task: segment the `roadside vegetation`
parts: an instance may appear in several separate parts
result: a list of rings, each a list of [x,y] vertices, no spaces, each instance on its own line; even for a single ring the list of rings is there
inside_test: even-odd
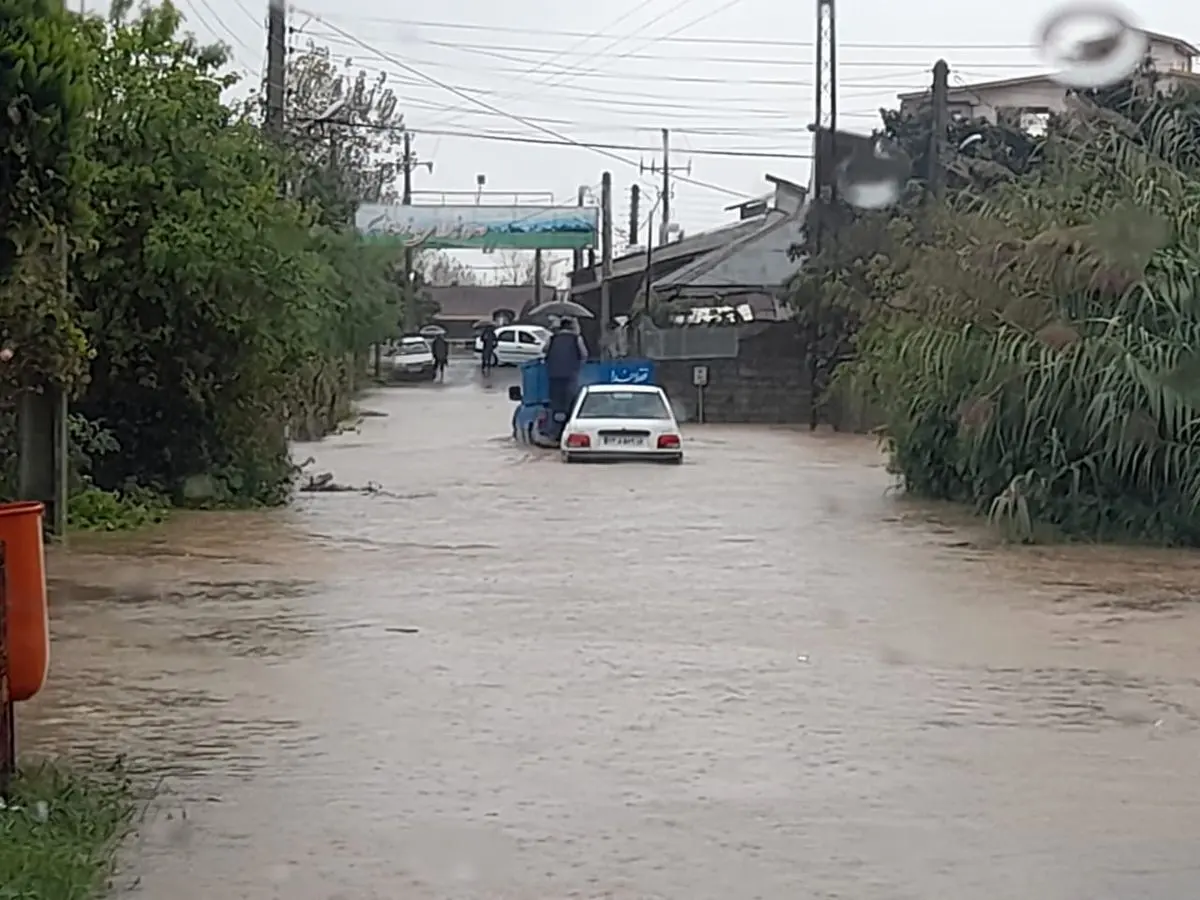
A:
[[[946,193],[941,201],[928,197],[919,178],[896,209],[870,213],[838,208],[821,211],[837,221],[837,235],[794,287],[798,314],[821,323],[832,396],[871,407],[902,486],[917,495],[971,504],[1019,540],[1050,533],[1082,538],[1200,545],[1200,161],[1200,95],[1184,91],[1162,96],[1148,67],[1115,88],[1078,94],[1073,109],[1036,138],[1014,127],[959,120],[950,126]],[[885,112],[883,132],[908,148],[921,172],[930,139],[929,115],[906,118]]]
[[[293,471],[286,437],[319,438],[347,415],[373,345],[395,335],[410,312],[431,312],[407,296],[398,253],[357,239],[350,214],[356,201],[385,198],[396,173],[372,161],[398,118],[395,95],[361,76],[335,70],[318,50],[295,56],[289,76],[296,110],[317,107],[338,91],[350,98],[338,114],[338,130],[299,113],[283,137],[264,133],[258,101],[229,103],[235,84],[221,48],[201,46],[188,36],[174,7],[115,4],[109,19],[79,17],[52,0],[0,0],[0,100],[11,125],[0,131],[0,454],[0,495],[11,497],[15,486],[15,405],[20,392],[60,384],[71,396],[72,525],[90,530],[134,527],[160,520],[170,507],[278,504],[288,499]]]
[[[120,764],[87,775],[46,765],[25,770],[14,783],[10,808],[0,809],[0,897],[27,900],[95,900],[108,894],[120,845],[133,828],[137,806],[131,783]]]

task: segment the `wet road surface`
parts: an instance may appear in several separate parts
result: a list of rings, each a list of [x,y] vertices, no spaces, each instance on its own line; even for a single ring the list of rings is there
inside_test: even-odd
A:
[[[864,900],[1044,898],[1192,900],[1199,884],[1200,781],[1193,777],[1200,745],[1200,620],[1191,601],[1200,566],[1179,555],[1093,548],[1018,550],[990,547],[971,524],[897,500],[869,440],[754,428],[694,428],[683,467],[571,467],[507,441],[509,407],[501,378],[485,390],[459,369],[447,385],[391,389],[368,397],[361,429],[302,449],[345,484],[379,483],[381,493],[304,495],[293,509],[257,514],[184,516],[153,536],[86,538],[52,559],[55,653],[50,687],[22,716],[27,750],[126,754],[167,775],[161,800],[128,852],[123,894],[166,900],[460,900],[848,898]]]

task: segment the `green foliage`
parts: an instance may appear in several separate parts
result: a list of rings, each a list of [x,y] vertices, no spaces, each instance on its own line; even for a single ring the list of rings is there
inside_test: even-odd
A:
[[[89,64],[88,49],[62,4],[51,0],[0,0],[0,163],[0,345],[20,348],[7,380],[27,380],[33,376],[70,383],[80,375],[86,355],[86,343],[73,321],[69,299],[62,291],[65,246],[57,241],[75,224],[79,214],[90,93],[86,75]]]
[[[840,381],[883,412],[892,468],[913,493],[971,503],[1016,537],[1030,540],[1041,522],[1069,535],[1200,545],[1200,409],[1193,375],[1200,372],[1200,103],[1194,95],[1157,96],[1141,73],[1119,90],[1077,97],[1077,109],[1054,124],[1027,166],[1015,166],[1010,177],[963,182],[943,204],[917,208],[874,227],[872,252],[853,266],[831,267],[842,290],[835,301],[856,314],[856,359],[839,372]]]
[[[88,422],[101,423],[107,444],[74,461],[80,476],[71,515],[80,527],[119,527],[160,517],[160,494],[183,503],[187,486],[202,477],[216,480],[211,496],[233,504],[276,503],[286,499],[292,471],[284,432],[294,412],[314,405],[312,372],[339,372],[348,391],[349,360],[396,332],[405,305],[396,251],[363,242],[328,214],[328,197],[280,198],[284,170],[306,184],[305,160],[272,145],[253,123],[222,105],[221,94],[234,80],[223,72],[223,53],[180,34],[180,17],[171,5],[145,9],[131,21],[121,3],[109,22],[48,14],[47,24],[9,23],[24,57],[42,49],[52,26],[63,30],[63,46],[79,64],[38,96],[62,118],[87,113],[86,143],[58,150],[60,195],[41,188],[34,198],[50,198],[38,221],[63,222],[73,202],[82,199],[87,215],[77,217],[69,271],[70,294],[63,291],[63,256],[45,242],[18,255],[11,277],[0,280],[0,296],[20,297],[26,311],[15,344],[29,383],[55,376],[79,385],[73,408]],[[315,412],[322,423],[334,415],[333,409]],[[0,0],[0,11],[21,4]],[[15,172],[15,150],[6,159]]]
[[[107,895],[121,841],[132,831],[137,806],[130,780],[119,763],[97,772],[77,772],[49,765],[24,770],[14,784],[14,802],[17,808],[0,814],[0,897],[36,900],[94,900]]]
[[[371,140],[347,137],[336,179],[320,182],[335,160],[270,142],[249,117],[225,107],[220,96],[232,83],[221,48],[204,47],[180,31],[180,16],[172,5],[147,6],[130,19],[131,2],[114,3],[108,20],[67,14],[61,4],[29,0],[0,0],[0,153],[0,346],[14,348],[15,358],[0,369],[0,405],[7,417],[18,392],[57,379],[73,393],[71,522],[77,527],[115,529],[161,520],[165,501],[193,504],[271,504],[287,500],[292,473],[286,430],[301,417],[318,433],[330,427],[353,389],[355,365],[372,344],[395,335],[408,307],[419,313],[419,302],[403,294],[399,253],[358,240],[346,214],[369,186],[374,197],[385,195],[391,169],[368,168]],[[360,76],[349,80],[324,66],[302,85],[316,103],[326,91],[345,90],[355,121],[385,125],[398,120],[394,95]],[[321,133],[299,150],[328,145]],[[281,197],[285,174],[297,197]],[[4,475],[11,475],[12,453],[4,453]]]
[[[84,531],[116,531],[133,530],[164,522],[169,512],[169,503],[163,496],[147,489],[134,487],[124,492],[102,490],[91,486],[87,486],[71,494],[68,505],[68,525],[73,529]]]

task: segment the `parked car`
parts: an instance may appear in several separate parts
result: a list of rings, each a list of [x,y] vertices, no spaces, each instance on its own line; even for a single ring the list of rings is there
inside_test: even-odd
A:
[[[560,446],[563,462],[640,459],[674,463],[682,462],[683,450],[680,430],[664,391],[654,384],[592,384],[582,389],[563,430]]]
[[[521,324],[505,326],[496,329],[497,344],[495,352],[498,365],[515,365],[544,356],[546,346],[551,335],[550,331],[542,326]],[[477,336],[475,340],[475,353],[482,353],[482,336]]]
[[[430,343],[425,338],[418,336],[406,336],[390,348],[386,355],[394,375],[417,378],[426,378],[432,380],[436,375],[435,361]]]

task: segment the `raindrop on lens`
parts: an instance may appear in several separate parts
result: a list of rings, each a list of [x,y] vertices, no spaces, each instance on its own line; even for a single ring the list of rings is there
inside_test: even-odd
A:
[[[1035,39],[1042,57],[1059,69],[1052,77],[1059,83],[1073,88],[1098,88],[1115,84],[1130,75],[1143,60],[1148,50],[1148,39],[1145,33],[1131,24],[1127,16],[1112,6],[1099,3],[1081,3],[1064,7],[1044,21]]]
[[[838,192],[843,200],[853,206],[865,209],[882,209],[895,203],[900,197],[911,171],[911,161],[902,151],[881,141],[872,143],[870,153],[856,153],[839,165],[837,175]]]

